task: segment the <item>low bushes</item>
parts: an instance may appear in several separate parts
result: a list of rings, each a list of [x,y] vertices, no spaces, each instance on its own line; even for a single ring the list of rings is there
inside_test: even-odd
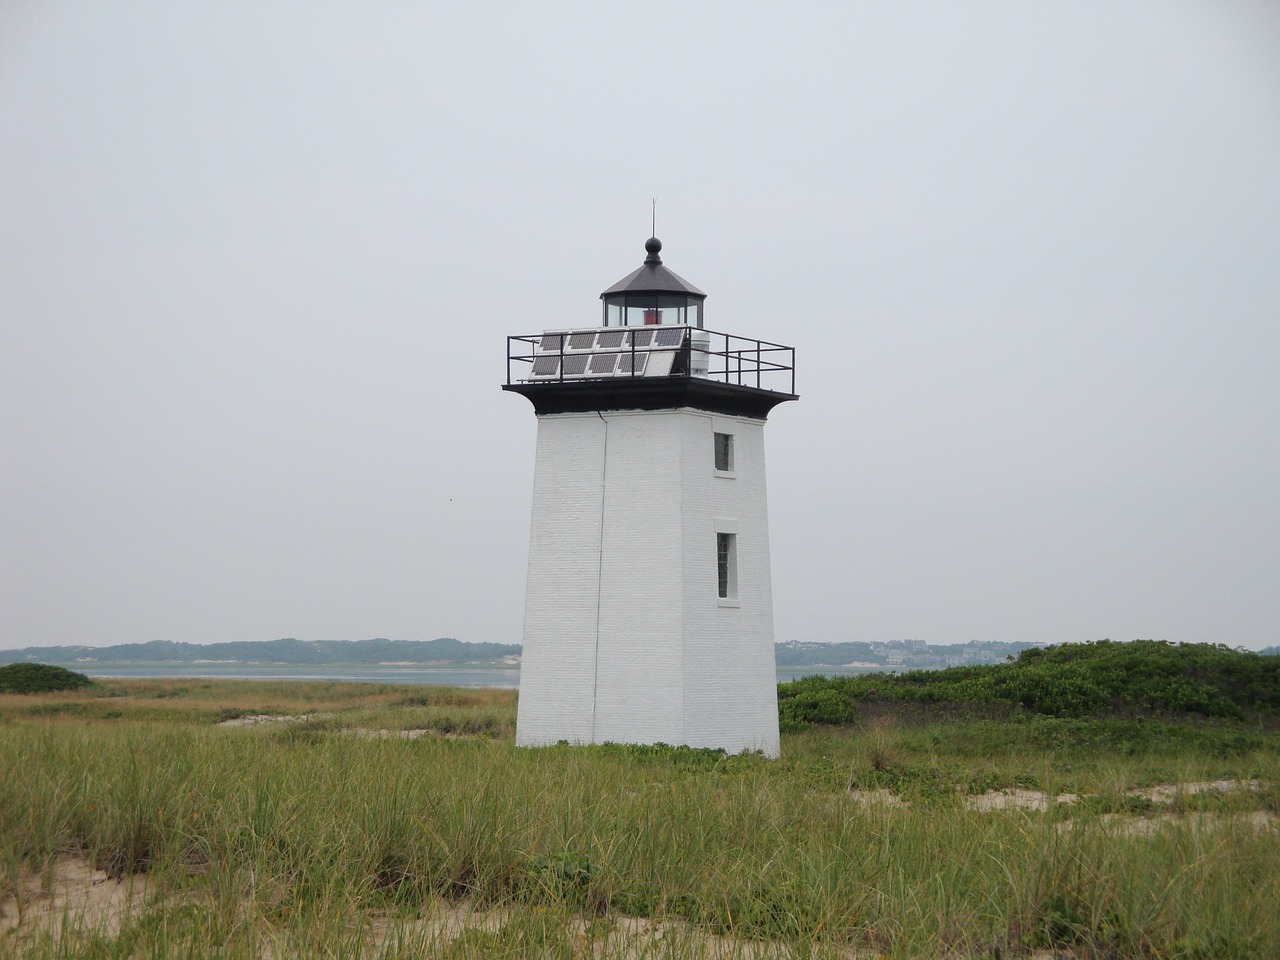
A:
[[[1051,717],[1076,718],[1139,714],[1189,714],[1207,718],[1238,719],[1260,716],[1280,719],[1280,658],[1209,644],[1177,644],[1151,640],[1120,643],[1106,640],[1095,643],[1062,645],[1023,651],[1014,661],[1005,664],[836,678],[810,677],[779,685],[779,710],[784,729],[795,729],[814,724],[840,725],[853,721],[858,703],[993,704]]]
[[[61,667],[37,663],[13,663],[0,668],[0,693],[17,693],[22,694],[69,690],[90,686],[94,682],[88,677]]]

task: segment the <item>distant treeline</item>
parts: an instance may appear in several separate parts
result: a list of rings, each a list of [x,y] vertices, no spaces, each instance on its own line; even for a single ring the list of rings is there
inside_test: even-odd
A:
[[[911,703],[930,705],[996,705],[1027,713],[1059,717],[1099,717],[1113,715],[1176,714],[1228,719],[1256,717],[1280,718],[1280,658],[1211,644],[1180,644],[1150,640],[1119,643],[1106,640],[1093,643],[1073,643],[1025,650],[1009,663],[890,674],[874,673],[851,677],[809,677],[779,685],[779,709],[784,728],[793,729],[813,724],[848,724],[858,717],[862,704]]]
[[[231,661],[244,663],[297,664],[305,665],[403,663],[469,663],[519,655],[520,645],[489,643],[466,643],[453,638],[442,638],[426,641],[404,641],[381,638],[355,641],[308,641],[287,638],[267,641],[244,641],[204,644],[158,640],[145,643],[116,645],[103,647],[74,646],[34,647],[11,651],[0,651],[0,662],[42,661],[65,664],[91,661],[106,662],[166,662]]]

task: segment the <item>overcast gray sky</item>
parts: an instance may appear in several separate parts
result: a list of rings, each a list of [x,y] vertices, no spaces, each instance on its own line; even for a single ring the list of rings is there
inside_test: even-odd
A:
[[[394,638],[518,642],[521,626],[536,423],[526,400],[500,392],[506,335],[598,322],[600,292],[640,264],[654,195],[665,263],[708,293],[707,326],[796,345],[800,402],[777,408],[766,431],[778,640],[1064,641],[1151,638],[1263,647],[1280,641],[1280,8],[1239,2],[885,3],[75,3],[9,0],[0,5],[0,646],[175,640]]]

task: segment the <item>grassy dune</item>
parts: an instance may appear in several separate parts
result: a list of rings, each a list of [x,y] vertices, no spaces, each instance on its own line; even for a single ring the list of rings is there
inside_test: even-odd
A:
[[[1188,723],[1051,717],[899,719],[890,712],[848,727],[814,727],[784,734],[782,761],[661,747],[514,748],[514,693],[348,684],[160,680],[108,682],[70,693],[0,697],[0,953],[36,957],[264,956],[391,957],[787,956],[1028,957],[1047,949],[1078,957],[1280,957],[1280,765],[1275,731],[1241,722]],[[119,889],[128,908],[123,917],[84,911],[37,922],[68,862],[106,872],[97,889]],[[307,718],[230,727],[219,723],[264,714]],[[1246,785],[1193,791],[1185,785],[1212,781]],[[1182,784],[1168,795],[1140,793],[1141,788]]]

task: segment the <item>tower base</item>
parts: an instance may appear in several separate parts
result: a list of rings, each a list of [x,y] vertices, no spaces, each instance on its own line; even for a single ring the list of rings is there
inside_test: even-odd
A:
[[[779,744],[762,418],[684,408],[676,409],[545,413],[539,418],[516,742],[525,746],[571,743],[664,743],[778,755]]]

